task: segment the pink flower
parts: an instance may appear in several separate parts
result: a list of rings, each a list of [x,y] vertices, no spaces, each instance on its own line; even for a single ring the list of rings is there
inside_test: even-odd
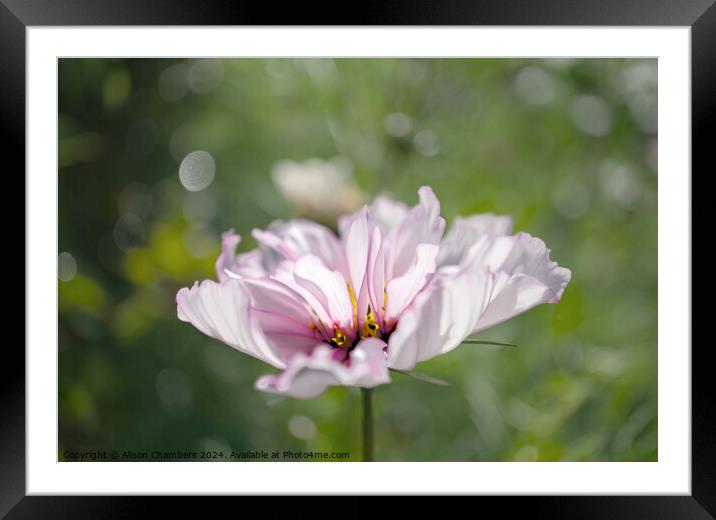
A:
[[[379,196],[371,206],[339,219],[340,238],[327,228],[307,220],[276,221],[265,231],[252,231],[260,247],[248,253],[234,254],[241,237],[230,231],[223,235],[222,251],[215,265],[219,282],[207,280],[177,293],[178,318],[190,322],[202,332],[282,370],[279,374],[265,376],[256,381],[256,389],[302,398],[315,397],[332,385],[371,387],[390,382],[389,369],[410,370],[419,362],[449,352],[461,344],[467,337],[543,303],[558,303],[572,273],[551,261],[544,242],[523,232],[511,236],[511,219],[487,214],[457,219],[443,239],[445,225],[437,198],[429,187],[419,189],[419,203],[412,208]]]

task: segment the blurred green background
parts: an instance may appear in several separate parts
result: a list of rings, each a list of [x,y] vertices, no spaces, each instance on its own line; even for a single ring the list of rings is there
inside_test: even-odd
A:
[[[657,460],[657,60],[591,59],[430,59],[270,60],[62,59],[59,63],[59,460],[65,450],[350,450],[353,460],[360,460],[360,396],[357,389],[335,388],[313,401],[282,399],[252,390],[254,379],[275,369],[208,338],[176,317],[176,290],[213,274],[221,231],[234,227],[244,238],[239,250],[253,248],[252,227],[264,228],[274,219],[304,215],[331,223],[337,213],[383,192],[414,205],[420,185],[433,186],[449,224],[455,216],[483,212],[513,215],[517,229],[542,237],[552,250],[552,259],[574,272],[560,305],[545,305],[481,334],[479,338],[518,343],[518,349],[468,345],[416,367],[417,371],[451,381],[451,387],[434,386],[394,373],[393,383],[376,389],[376,459],[392,461],[619,461]]]

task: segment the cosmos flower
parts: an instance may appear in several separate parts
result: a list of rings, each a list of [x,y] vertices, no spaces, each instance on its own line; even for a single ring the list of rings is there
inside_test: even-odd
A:
[[[231,231],[223,235],[222,250],[216,264],[218,282],[209,279],[177,293],[178,316],[206,334],[278,368],[280,372],[259,378],[255,387],[261,390],[301,398],[318,396],[329,386],[340,385],[370,388],[390,382],[389,369],[411,370],[417,363],[449,352],[459,346],[467,337],[544,303],[558,303],[572,273],[552,262],[544,242],[525,233],[511,234],[511,218],[486,214],[457,219],[445,237],[439,203],[429,186],[419,189],[419,203],[411,209],[384,196],[338,221],[339,235],[319,224],[304,220],[276,221],[264,231],[253,230],[259,248],[243,254],[234,253],[241,238]]]

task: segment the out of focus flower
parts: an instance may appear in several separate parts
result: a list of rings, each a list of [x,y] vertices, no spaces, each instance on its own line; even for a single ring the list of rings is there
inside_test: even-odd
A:
[[[276,164],[272,171],[272,180],[280,192],[296,209],[301,216],[323,221],[335,221],[337,216],[357,209],[365,202],[365,195],[357,186],[352,176],[350,164],[346,159],[336,158],[330,161],[326,161],[319,159],[309,159],[303,162],[281,161]]]
[[[261,377],[255,385],[258,389],[300,398],[314,397],[333,385],[372,387],[389,382],[389,368],[408,371],[418,362],[452,351],[470,335],[508,319],[542,303],[558,303],[572,273],[551,261],[544,242],[525,233],[510,235],[512,225],[509,217],[478,215],[457,220],[443,239],[445,223],[437,199],[429,186],[419,189],[419,203],[412,208],[380,196],[372,205],[338,219],[339,237],[322,225],[303,220],[273,222],[266,231],[252,231],[260,246],[249,253],[234,254],[241,237],[231,232],[225,233],[216,269],[219,282],[208,280],[177,292],[178,317],[212,337],[283,370],[278,374]]]

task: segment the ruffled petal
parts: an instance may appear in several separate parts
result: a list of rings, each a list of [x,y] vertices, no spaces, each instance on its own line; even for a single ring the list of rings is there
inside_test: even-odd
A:
[[[234,348],[279,368],[286,367],[286,362],[273,351],[263,335],[256,320],[252,319],[250,312],[251,297],[241,281],[233,279],[227,279],[220,283],[209,280],[194,284],[192,288],[182,288],[176,295],[178,319],[191,323],[204,334],[221,341]]]
[[[386,279],[390,280],[404,275],[414,264],[417,247],[421,244],[439,244],[445,225],[445,221],[440,215],[440,204],[431,188],[424,186],[419,189],[419,204],[412,208],[400,224],[391,231],[388,237],[389,247],[387,252],[386,271]]]
[[[481,214],[465,218],[457,217],[454,221],[448,233],[441,243],[438,258],[438,266],[456,265],[460,263],[468,249],[484,235],[493,236],[510,235],[512,228],[512,218],[505,216],[499,216],[491,214]]]
[[[215,267],[216,273],[220,282],[227,278],[231,277],[231,273],[234,267],[236,255],[235,256],[235,251],[241,239],[239,235],[232,229],[222,234],[222,239],[221,252],[216,262]]]
[[[503,256],[498,265],[490,265],[489,269],[493,272],[493,286],[489,301],[481,317],[475,326],[474,332],[480,331],[509,319],[528,310],[537,305],[544,303],[559,303],[562,295],[571,278],[571,271],[550,260],[550,251],[542,240],[524,233],[511,237],[512,245],[505,254],[504,245],[499,247],[499,254],[488,254],[484,256],[492,262]],[[485,268],[474,263],[470,266],[474,269]]]
[[[541,240],[525,234],[509,237],[482,237],[466,254],[462,264],[437,273],[423,291],[417,295],[412,305],[401,315],[396,328],[389,340],[389,367],[409,370],[416,363],[450,351],[459,345],[467,336],[497,324],[543,303],[557,303],[571,277],[571,272],[549,260],[549,251]]]
[[[367,214],[368,210],[365,206],[363,209],[352,216],[350,221],[347,225],[346,232],[343,239],[348,268],[349,280],[354,291],[355,295],[359,295],[365,278],[369,249],[370,239],[368,219]]]
[[[377,196],[370,208],[370,213],[372,220],[379,228],[384,236],[387,236],[389,232],[401,224],[408,214],[409,210],[408,206],[401,202],[393,200],[386,196]]]
[[[385,251],[383,245],[382,235],[380,230],[377,226],[373,228],[370,246],[366,277],[366,282],[367,303],[369,303],[378,324],[383,329],[384,327],[384,311],[386,282],[385,277]],[[359,326],[362,328],[365,316],[365,312],[359,306]]]
[[[260,251],[256,250],[236,255],[235,251],[242,238],[232,230],[222,233],[222,241],[221,252],[215,264],[215,268],[219,282],[229,278],[255,278],[268,275],[264,268]]]
[[[334,355],[337,350],[324,345],[316,347],[310,356],[296,356],[285,370],[278,374],[264,376],[257,380],[255,387],[260,390],[303,399],[315,397],[321,394],[330,386],[352,386],[370,388],[390,382],[384,351],[385,343],[375,337],[362,340],[351,352],[349,362],[338,361]]]
[[[490,275],[464,271],[453,275],[434,278],[426,288],[416,296],[412,304],[401,316],[394,331],[389,338],[388,349],[388,367],[404,370],[412,369],[417,362],[426,360],[455,348],[471,333],[481,314],[490,293]]]
[[[306,255],[298,260],[292,267],[294,284],[293,288],[298,291],[318,314],[323,324],[331,329],[335,325],[340,326],[344,332],[352,331],[354,327],[353,319],[354,315],[353,305],[345,278],[340,272],[331,270],[325,266],[319,258],[311,255]]]
[[[253,235],[259,243],[264,255],[264,260],[267,270],[273,272],[278,264],[286,259],[294,261],[308,254],[316,256],[328,267],[341,272],[347,275],[347,267],[342,247],[336,235],[329,228],[314,222],[298,219],[287,221],[277,221],[271,224],[266,231],[256,230],[251,231]]]
[[[526,275],[536,279],[548,287],[552,293],[551,300],[557,303],[571,278],[571,270],[561,267],[549,258],[550,251],[542,240],[525,233],[518,233],[517,235],[506,237],[483,237],[466,252],[461,265],[461,269],[482,270],[487,269],[491,272],[503,271],[511,275]]]
[[[438,246],[431,244],[421,244],[416,247],[415,260],[410,269],[403,275],[390,281],[385,288],[387,297],[385,313],[385,320],[389,326],[395,321],[418,293],[425,285],[431,274],[435,272]]]
[[[383,236],[386,236],[403,221],[408,214],[409,208],[403,202],[396,201],[385,195],[378,195],[369,208],[369,224],[378,226]],[[345,236],[349,226],[359,212],[344,215],[338,218],[338,228],[341,236]]]
[[[297,293],[277,280],[266,278],[244,280],[244,284],[251,296],[251,315],[256,321],[271,348],[283,360],[288,361],[298,353],[309,353],[317,343],[322,339],[316,328],[311,326],[313,318],[308,311],[305,300]]]

